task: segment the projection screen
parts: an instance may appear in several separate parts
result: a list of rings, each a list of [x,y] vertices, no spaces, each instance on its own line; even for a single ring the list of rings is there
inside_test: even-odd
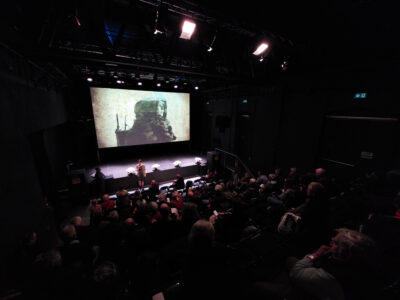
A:
[[[90,87],[98,147],[103,148],[173,142],[186,141],[190,141],[190,94],[186,93],[179,93],[147,91]]]

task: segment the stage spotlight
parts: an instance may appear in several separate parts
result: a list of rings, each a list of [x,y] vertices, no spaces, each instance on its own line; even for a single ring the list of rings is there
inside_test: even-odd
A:
[[[197,90],[200,88],[197,86],[195,86],[194,89]]]
[[[87,79],[88,82],[92,82],[93,80],[93,78],[89,77]]]
[[[210,46],[207,50],[208,52],[212,52],[213,48]]]
[[[123,82],[120,80],[116,80],[117,85],[118,84],[122,84]]]
[[[259,61],[262,62],[264,59],[264,57],[260,57]]]
[[[161,87],[161,83],[157,83],[157,87]]]
[[[190,21],[186,20],[185,20],[182,26],[182,31],[180,37],[180,38],[185,39],[190,39],[195,29],[196,25],[196,24]]]
[[[253,55],[259,55],[266,51],[269,46],[267,43],[261,43],[253,53]]]
[[[177,89],[178,87],[178,85],[174,85],[174,88]]]
[[[137,84],[140,86],[142,86],[142,82],[139,81]]]

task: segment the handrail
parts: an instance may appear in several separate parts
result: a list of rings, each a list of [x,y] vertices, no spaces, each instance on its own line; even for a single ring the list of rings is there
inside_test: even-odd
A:
[[[251,177],[254,177],[253,173],[251,171],[247,166],[248,165],[244,164],[242,160],[235,154],[229,152],[225,150],[217,148],[215,148],[215,151],[217,151],[233,156],[242,166]],[[232,169],[231,171],[233,171]]]

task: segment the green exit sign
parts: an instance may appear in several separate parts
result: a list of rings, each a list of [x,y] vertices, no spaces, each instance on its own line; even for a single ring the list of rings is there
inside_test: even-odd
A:
[[[354,99],[363,99],[367,98],[367,93],[357,93],[354,95]]]

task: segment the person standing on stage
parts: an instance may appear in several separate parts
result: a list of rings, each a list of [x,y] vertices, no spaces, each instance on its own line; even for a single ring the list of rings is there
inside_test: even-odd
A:
[[[140,160],[139,158],[138,163],[136,166],[136,172],[138,179],[138,187],[141,189],[143,189],[146,175],[146,171],[144,163],[143,165],[141,159]]]

